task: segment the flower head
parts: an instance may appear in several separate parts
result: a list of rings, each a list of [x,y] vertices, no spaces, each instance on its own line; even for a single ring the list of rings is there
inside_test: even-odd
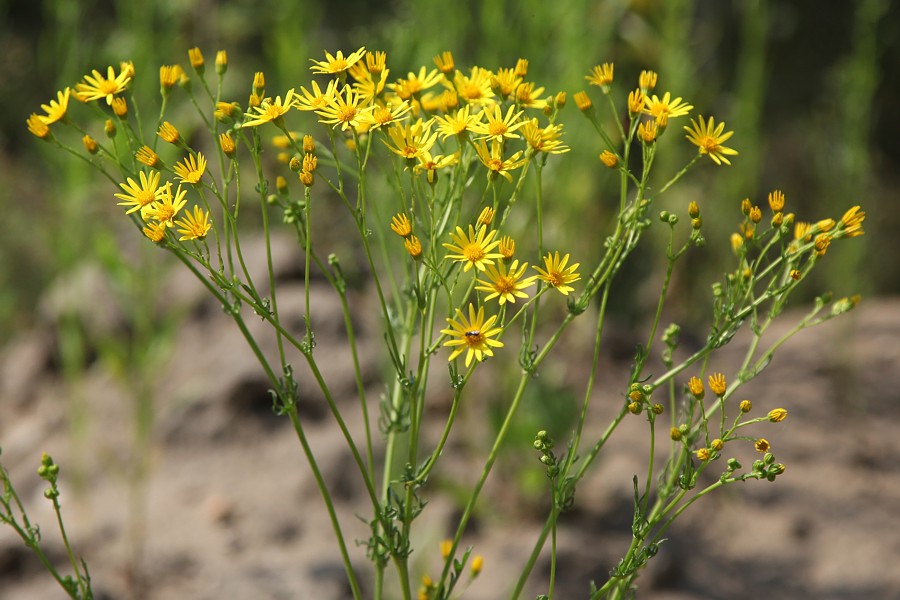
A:
[[[345,85],[343,91],[334,95],[324,107],[315,111],[320,117],[320,122],[336,127],[340,124],[342,131],[351,127],[355,129],[361,126],[363,116],[372,110],[375,106],[362,107],[359,95],[354,92],[351,86]]]
[[[690,142],[697,146],[701,155],[707,155],[718,165],[724,164],[729,165],[731,164],[727,157],[739,154],[736,150],[721,145],[733,135],[733,131],[723,133],[725,125],[723,121],[716,126],[713,116],[706,121],[700,116],[697,121],[691,119],[691,127],[685,126],[684,130],[688,133],[687,138]]]
[[[787,409],[781,408],[778,408],[770,410],[767,416],[770,422],[778,422],[782,421],[787,417],[788,413]]]
[[[63,119],[66,113],[71,90],[67,86],[65,90],[57,92],[57,100],[52,100],[47,104],[42,104],[41,107],[47,115],[39,117],[47,126]]]
[[[172,192],[172,183],[168,181],[163,189],[160,198],[153,202],[147,210],[142,212],[142,216],[146,219],[153,219],[167,227],[172,227],[174,224],[174,218],[186,203],[186,190],[182,190],[180,184],[174,195]]]
[[[125,193],[117,193],[113,195],[122,200],[118,205],[131,207],[125,212],[128,214],[141,210],[143,215],[144,211],[154,202],[162,198],[163,189],[159,187],[160,173],[156,171],[152,171],[149,175],[142,170],[139,174],[140,183],[135,182],[131,177],[127,178],[126,183],[119,184]]]
[[[106,78],[98,70],[93,70],[91,75],[86,75],[81,83],[76,84],[76,94],[79,100],[86,102],[105,98],[107,104],[111,105],[115,95],[124,91],[131,79],[132,70],[125,68],[117,76],[113,67],[108,66]]]
[[[415,159],[428,152],[437,140],[437,133],[431,133],[432,120],[425,122],[419,120],[414,123],[396,123],[387,130],[390,141],[384,142],[391,151],[400,156],[407,159]]]
[[[491,86],[493,75],[489,70],[477,66],[471,68],[470,75],[466,76],[460,71],[456,71],[453,83],[460,98],[471,104],[482,105],[489,104],[494,96]]]
[[[516,107],[511,105],[504,116],[500,105],[494,105],[491,107],[484,109],[483,113],[487,119],[487,123],[480,123],[473,128],[473,131],[481,135],[481,139],[489,139],[497,141],[502,141],[509,138],[519,138],[520,136],[514,132],[525,124],[519,118],[523,113],[523,111],[514,112]]]
[[[175,165],[173,169],[176,175],[185,183],[195,184],[199,182],[205,171],[207,163],[206,159],[201,153],[197,153],[196,158],[192,155],[187,156],[183,161]]]
[[[492,347],[502,347],[503,343],[498,340],[492,339],[502,333],[502,328],[493,326],[496,320],[496,315],[492,316],[485,320],[483,307],[479,307],[476,313],[474,305],[470,303],[468,309],[468,319],[460,310],[456,308],[456,319],[447,318],[447,322],[450,327],[440,332],[451,337],[443,346],[455,347],[451,353],[448,360],[452,361],[461,354],[466,351],[465,366],[469,367],[474,356],[479,361],[483,360],[485,356],[493,356]]]
[[[591,84],[603,88],[605,91],[613,81],[614,77],[614,63],[604,63],[601,65],[597,65],[592,68],[591,73],[584,78]]]
[[[318,61],[310,59],[313,64],[310,69],[313,73],[328,74],[339,74],[346,70],[365,56],[365,47],[361,47],[357,50],[345,57],[342,51],[338,50],[335,56],[325,50],[326,61]]]
[[[391,218],[391,230],[401,237],[406,238],[410,236],[412,232],[412,226],[409,219],[405,213],[399,213]]]
[[[720,397],[724,395],[727,390],[727,385],[725,375],[722,373],[718,372],[711,374],[708,378],[708,383],[711,390],[715,395]]]
[[[567,284],[580,280],[581,276],[576,272],[581,263],[576,263],[570,266],[566,266],[571,255],[567,254],[561,259],[558,251],[553,254],[549,253],[543,258],[545,269],[533,267],[539,274],[537,277],[564,295],[567,295],[575,289]]]
[[[481,121],[484,113],[479,111],[476,115],[470,114],[470,104],[463,107],[454,113],[436,117],[438,131],[444,140],[452,136],[462,136],[470,131],[474,132],[482,128]]]
[[[469,225],[468,236],[461,227],[457,226],[456,231],[449,233],[453,243],[444,243],[443,246],[452,252],[446,257],[465,264],[464,271],[469,271],[473,266],[480,271],[485,271],[486,266],[494,263],[493,259],[502,258],[502,255],[493,250],[500,244],[499,240],[493,240],[497,230],[488,231],[486,226],[479,227],[476,233],[474,226]]]
[[[487,175],[492,180],[498,175],[504,177],[507,181],[512,182],[512,178],[511,171],[520,167],[526,163],[526,159],[521,158],[523,152],[519,150],[505,160],[502,156],[502,144],[494,139],[489,150],[486,141],[482,138],[476,145],[477,154],[482,163],[486,166],[488,171]]]
[[[274,102],[267,98],[262,101],[260,106],[251,108],[245,116],[247,119],[242,125],[242,127],[251,127],[260,125],[269,122],[273,122],[277,125],[283,122],[283,116],[290,110],[293,105],[294,95],[294,89],[290,89],[283,100],[279,95]]]
[[[475,289],[490,293],[485,297],[485,301],[497,298],[501,306],[507,302],[515,304],[516,298],[528,298],[528,294],[522,290],[533,285],[537,276],[522,278],[529,264],[525,263],[519,266],[518,260],[514,260],[508,268],[502,261],[494,265],[488,265],[486,269],[488,281],[478,279]]]
[[[644,112],[658,119],[664,114],[668,118],[673,118],[687,115],[693,109],[692,105],[682,102],[682,98],[676,98],[672,100],[669,92],[666,92],[661,99],[654,94],[652,97],[644,96]]]
[[[41,139],[46,140],[50,138],[51,133],[50,129],[41,116],[37,115],[36,113],[32,113],[26,121],[27,127],[30,133]]]
[[[192,212],[190,211],[186,212],[185,216],[174,223],[178,227],[177,232],[181,234],[179,240],[183,241],[187,240],[202,239],[207,235],[211,227],[209,217],[209,213],[202,210],[199,206],[195,205]]]
[[[301,86],[300,93],[296,95],[295,104],[297,110],[304,111],[316,111],[327,107],[332,101],[335,95],[337,83],[334,79],[326,87],[323,92],[316,81],[311,81],[311,90],[307,90],[305,87]]]

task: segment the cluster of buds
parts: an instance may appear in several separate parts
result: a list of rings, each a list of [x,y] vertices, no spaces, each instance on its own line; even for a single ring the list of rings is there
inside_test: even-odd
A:
[[[559,472],[558,462],[552,450],[554,444],[548,433],[544,430],[540,430],[537,434],[533,443],[534,448],[542,453],[540,460],[547,468],[547,474],[552,480]]]
[[[51,456],[46,453],[42,453],[41,464],[37,471],[39,476],[50,484],[49,488],[45,489],[44,494],[45,498],[50,499],[54,499],[58,497],[59,493],[57,485],[57,481],[59,472],[59,465],[55,464]]]
[[[662,404],[650,404],[650,400],[653,388],[649,385],[642,385],[636,382],[629,385],[629,391],[627,398],[629,402],[627,406],[628,410],[633,414],[638,415],[643,411],[645,407],[649,407],[650,412],[654,415],[662,414],[664,408]]]

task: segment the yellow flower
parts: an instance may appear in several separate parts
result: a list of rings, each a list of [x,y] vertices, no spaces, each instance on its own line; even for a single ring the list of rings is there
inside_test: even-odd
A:
[[[183,69],[177,64],[173,65],[164,65],[160,67],[159,75],[161,90],[166,92],[176,85],[183,73]]]
[[[365,47],[361,47],[356,51],[351,53],[344,58],[343,52],[339,50],[335,56],[325,50],[326,61],[318,61],[310,59],[313,64],[310,69],[313,73],[328,74],[336,74],[341,73],[349,68],[358,61],[365,55]]]
[[[211,227],[209,219],[209,213],[202,210],[199,206],[195,205],[192,212],[188,211],[182,219],[175,221],[175,225],[178,227],[177,232],[181,234],[180,241],[199,239],[204,238],[208,233]]]
[[[373,109],[373,106],[361,107],[360,98],[349,85],[345,85],[342,93],[337,93],[331,98],[326,106],[315,111],[320,117],[319,121],[324,124],[329,124],[336,128],[340,124],[342,131],[351,128],[359,128],[362,123],[362,117]]]
[[[697,376],[692,376],[688,382],[688,388],[692,395],[693,395],[698,399],[702,400],[705,394],[705,389],[701,380]]]
[[[521,150],[516,152],[511,156],[504,160],[502,157],[502,144],[496,140],[492,141],[490,151],[488,148],[485,140],[481,138],[476,145],[476,149],[478,156],[481,161],[488,169],[488,177],[492,180],[498,175],[504,177],[507,181],[512,182],[512,177],[510,171],[520,167],[528,161],[519,158],[524,154]]]
[[[497,233],[496,229],[487,233],[487,227],[483,226],[479,227],[477,233],[473,225],[468,226],[468,236],[461,227],[457,226],[455,232],[451,232],[450,236],[453,243],[446,243],[442,245],[453,253],[445,256],[456,261],[465,263],[464,271],[469,271],[473,266],[480,271],[485,271],[487,265],[494,264],[494,259],[503,257],[498,253],[492,251],[500,244],[499,240],[492,240]]]
[[[119,97],[113,99],[111,106],[114,114],[121,119],[126,117],[128,110],[126,99]]]
[[[540,128],[537,117],[526,121],[522,127],[521,131],[525,139],[531,147],[537,152],[543,152],[549,154],[559,154],[567,152],[571,149],[564,145],[560,139],[562,131],[562,124],[557,124],[549,125],[545,128]]]
[[[404,246],[405,248],[412,258],[418,260],[421,255],[423,250],[420,241],[415,235],[411,235],[404,240]]]
[[[145,236],[155,243],[159,243],[165,239],[166,231],[166,226],[157,222],[152,222],[144,226],[142,230]]]
[[[408,100],[415,96],[419,95],[423,91],[431,88],[442,80],[442,76],[437,69],[433,69],[429,72],[424,66],[419,69],[418,73],[408,72],[407,77],[396,82],[388,85],[402,100]]]
[[[772,211],[777,213],[782,211],[784,207],[785,203],[785,198],[783,192],[779,190],[775,190],[769,193],[768,198],[768,202]]]
[[[569,284],[581,279],[580,275],[575,272],[581,263],[576,263],[570,266],[566,266],[571,255],[567,254],[561,259],[558,251],[553,254],[549,253],[543,258],[545,269],[533,267],[539,274],[537,277],[564,295],[566,295],[575,290]]]
[[[604,150],[599,156],[600,160],[609,168],[615,168],[618,163],[618,156],[614,153],[608,150]]]
[[[866,214],[858,205],[852,207],[845,212],[840,221],[839,228],[842,237],[855,237],[863,235],[864,231],[862,227],[862,223],[865,218]]]
[[[65,90],[57,92],[57,100],[52,100],[47,104],[42,104],[41,108],[46,112],[46,116],[39,117],[47,126],[63,119],[66,115],[68,102],[71,90],[68,86]]]
[[[424,123],[421,119],[411,124],[396,123],[388,129],[388,136],[391,142],[383,141],[391,151],[406,159],[414,159],[420,157],[430,150],[437,139],[437,133],[431,133],[432,120]]]
[[[388,125],[392,123],[406,118],[411,108],[407,101],[402,101],[396,108],[392,108],[391,102],[383,106],[375,106],[371,112],[367,112],[361,117],[361,121],[373,129]]]
[[[706,121],[700,116],[697,121],[691,120],[692,127],[685,126],[684,130],[688,133],[687,138],[690,142],[697,146],[701,155],[707,155],[718,165],[724,164],[729,165],[731,164],[727,157],[739,154],[736,150],[721,145],[733,135],[733,130],[723,134],[725,125],[723,121],[716,126],[713,116]]]
[[[139,172],[140,185],[131,178],[127,178],[126,183],[119,184],[125,193],[116,193],[114,196],[124,201],[117,205],[131,207],[125,212],[128,214],[141,210],[143,215],[145,209],[162,197],[163,189],[159,187],[160,173],[156,171],[151,172],[149,175],[143,171]]]
[[[440,551],[442,558],[448,558],[452,550],[453,544],[452,540],[447,539],[440,542]]]
[[[144,144],[135,154],[136,160],[149,167],[153,168],[158,167],[161,163],[159,156],[148,146]]]
[[[717,371],[708,377],[708,383],[711,390],[716,396],[721,397],[725,394],[727,387],[725,375]]]
[[[435,64],[441,72],[446,75],[454,72],[455,66],[452,54],[450,51],[444,51],[441,55],[435,56],[433,60]]]
[[[491,207],[487,205],[481,212],[475,223],[480,226],[481,225],[490,226],[493,221],[495,214],[495,210]]]
[[[513,133],[525,123],[522,121],[517,121],[524,111],[519,111],[514,114],[516,106],[510,106],[504,117],[500,105],[494,105],[482,111],[488,122],[484,123],[480,123],[472,129],[476,133],[481,134],[481,139],[489,139],[497,141],[502,141],[506,138],[519,138],[520,135]]]
[[[666,118],[673,118],[687,115],[695,107],[683,102],[681,97],[671,100],[669,91],[665,93],[661,99],[654,94],[652,97],[644,97],[645,113],[651,115],[655,118],[659,119],[661,115],[666,115]]]
[[[418,155],[419,163],[413,168],[416,173],[425,172],[429,183],[434,183],[437,174],[437,170],[456,164],[459,158],[459,152],[446,156],[442,155],[432,156],[428,150]]]
[[[497,298],[501,306],[507,302],[515,304],[516,298],[528,298],[528,294],[522,290],[535,284],[536,276],[522,278],[529,263],[523,263],[520,268],[518,260],[514,260],[508,268],[502,261],[495,265],[488,265],[486,271],[489,281],[477,280],[476,290],[489,292],[484,301]]]
[[[470,131],[474,132],[481,127],[481,120],[484,112],[480,112],[475,115],[470,115],[470,105],[467,104],[462,108],[451,114],[436,117],[437,127],[442,139],[445,140],[449,137],[453,136],[457,136],[461,137]]]
[[[777,408],[772,410],[768,413],[768,417],[769,421],[774,422],[778,422],[782,421],[787,417],[788,413],[787,409],[781,408]]]
[[[335,96],[337,83],[336,80],[332,80],[326,87],[325,91],[323,92],[316,81],[311,81],[311,92],[301,85],[300,92],[295,101],[296,109],[302,111],[316,111],[327,107]]]
[[[219,76],[224,75],[227,70],[228,65],[227,50],[218,50],[216,56],[216,71]]]
[[[749,413],[752,409],[752,402],[749,400],[742,400],[739,406],[741,412],[744,413]]]
[[[366,68],[371,75],[386,77],[389,70],[386,67],[386,53],[383,51],[374,51],[376,52],[366,51]]]
[[[494,93],[491,88],[491,82],[493,75],[489,70],[477,66],[471,68],[470,75],[466,76],[460,71],[456,71],[453,84],[460,98],[471,104],[480,105],[491,104]]]
[[[451,361],[466,351],[465,366],[469,367],[474,356],[479,361],[483,360],[485,356],[493,356],[492,348],[504,346],[502,342],[491,338],[498,336],[502,331],[501,327],[492,328],[496,320],[496,314],[485,320],[483,307],[479,307],[477,314],[473,304],[469,303],[467,320],[460,309],[456,309],[457,319],[447,318],[447,323],[451,327],[440,332],[452,338],[442,345],[451,347],[456,346],[451,353],[448,360]]]
[[[710,452],[708,448],[701,448],[694,452],[697,458],[702,461],[708,461],[710,457]]]
[[[605,89],[604,92],[614,80],[614,63],[604,63],[601,65],[597,65],[593,67],[591,73],[584,78],[591,84]]]
[[[499,253],[502,255],[503,259],[507,260],[511,259],[514,255],[515,251],[515,243],[513,239],[509,236],[504,236],[500,239],[500,243],[498,249]]]
[[[412,232],[412,227],[410,221],[405,213],[400,213],[392,217],[391,225],[391,229],[398,235],[403,238],[406,238],[410,236]]]
[[[236,152],[236,148],[235,143],[233,138],[228,132],[220,134],[219,139],[220,146],[224,154],[230,158],[233,158]]]
[[[177,129],[177,128],[167,121],[164,121],[160,126],[158,132],[159,137],[165,141],[172,144],[177,144],[180,139],[180,134]]]
[[[525,82],[518,86],[515,91],[516,103],[521,106],[527,108],[544,109],[547,105],[547,100],[540,98],[546,88],[541,87],[535,88],[534,82]]]
[[[653,89],[656,85],[658,77],[657,73],[651,70],[642,70],[639,76],[639,86],[641,90],[645,92]]]
[[[197,153],[196,158],[192,155],[187,156],[182,162],[175,165],[173,169],[176,175],[185,183],[196,184],[200,181],[205,171],[207,163],[206,159],[201,153]]]
[[[115,95],[124,91],[131,79],[131,69],[124,69],[117,76],[113,67],[109,66],[107,70],[107,76],[103,77],[98,70],[93,70],[91,75],[84,76],[83,82],[76,84],[76,94],[83,103],[94,100],[105,99],[108,105],[112,105],[112,101]]]
[[[273,103],[270,98],[264,99],[260,106],[251,108],[245,116],[246,120],[241,127],[251,127],[260,125],[271,121],[277,125],[283,124],[283,116],[290,110],[293,105],[294,97],[294,89],[290,89],[283,100],[279,95]]]
[[[193,47],[188,50],[189,60],[192,66],[198,73],[202,74],[205,69],[205,63],[203,55],[201,51],[198,47]]]
[[[656,140],[658,131],[656,121],[650,121],[646,122],[641,122],[638,127],[638,135],[644,142],[648,144],[652,143]]]
[[[48,140],[51,134],[50,129],[41,116],[37,115],[36,113],[32,113],[26,121],[27,127],[30,133],[43,140]]]
[[[642,90],[637,89],[630,92],[628,98],[628,104],[629,114],[633,116],[643,111],[643,109],[646,97]]]
[[[586,92],[580,91],[575,93],[574,100],[578,109],[582,112],[586,112],[590,110],[593,106],[592,102]]]
[[[474,578],[478,576],[482,570],[484,563],[484,559],[482,555],[474,555],[472,560],[471,567],[472,577]]]
[[[173,219],[184,206],[186,202],[185,198],[186,190],[182,190],[180,184],[175,194],[173,194],[171,189],[172,185],[171,182],[167,182],[161,197],[151,204],[149,209],[146,210],[146,215],[145,219],[153,219],[167,227],[172,227],[174,223]],[[144,210],[141,215],[144,216]]]
[[[517,76],[514,69],[500,68],[492,78],[491,83],[492,88],[496,91],[501,98],[506,99],[515,92],[522,81],[521,77]]]
[[[763,438],[759,438],[761,439],[756,440],[754,446],[757,451],[761,453],[765,453],[770,449],[770,445],[768,441]]]

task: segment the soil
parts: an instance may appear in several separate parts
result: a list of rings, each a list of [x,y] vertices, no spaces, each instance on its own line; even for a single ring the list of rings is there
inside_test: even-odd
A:
[[[62,465],[61,500],[71,542],[89,565],[98,598],[191,599],[293,599],[340,600],[350,597],[329,521],[292,426],[272,413],[267,382],[235,326],[195,281],[177,271],[166,283],[188,315],[168,347],[168,357],[155,376],[154,421],[150,446],[137,457],[132,432],[133,392],[98,359],[77,379],[65,378],[57,357],[56,300],[42,304],[44,325],[8,341],[0,356],[0,444],[3,460],[32,518],[41,525],[48,554],[67,572],[52,513],[35,471],[44,450]],[[871,299],[844,317],[798,335],[741,395],[754,401],[754,415],[782,405],[790,412],[786,422],[758,426],[788,470],[773,483],[754,481],[728,487],[686,510],[639,581],[638,597],[651,600],[900,598],[900,516],[900,299]],[[556,598],[587,598],[590,580],[603,580],[631,539],[632,475],[643,477],[648,451],[645,419],[627,418],[589,476],[578,488],[574,508],[561,518]],[[465,591],[470,600],[506,598],[543,522],[547,499],[534,450],[506,452],[498,463],[463,543],[485,558],[484,572]],[[440,540],[452,534],[464,489],[476,480],[490,444],[490,403],[478,400],[492,391],[492,382],[475,376],[472,393],[429,488],[411,563],[415,573],[437,573]],[[309,440],[333,495],[354,565],[367,575],[365,549],[351,542],[368,538],[367,501],[344,441],[306,372],[298,368],[301,414]],[[351,366],[342,358],[347,348],[338,304],[322,282],[313,281],[317,359],[356,440],[364,434]],[[0,598],[6,600],[54,599],[66,597],[9,528],[0,528]],[[592,402],[586,439],[601,432],[621,401],[621,378],[627,376],[628,355],[604,355],[600,373],[620,374],[604,379]],[[360,352],[370,413],[377,415],[382,357],[376,316],[359,310]],[[282,314],[302,315],[303,283],[291,269],[290,241],[276,243],[276,263],[283,286],[278,299]],[[64,305],[84,307],[96,327],[123,328],[121,316],[93,291],[79,301],[72,280],[54,287],[68,290]],[[583,380],[590,359],[552,365],[542,375],[544,385]],[[449,406],[449,387],[435,385],[426,435],[434,444]],[[544,552],[523,598],[546,592],[549,560]],[[565,340],[573,356],[584,356],[591,335],[576,331]],[[613,320],[611,347],[630,347],[638,340]],[[733,364],[741,356],[741,339],[723,353],[722,364]],[[354,290],[353,306],[374,306],[369,290]],[[101,278],[80,288],[97,291],[103,277],[93,271],[77,276]],[[260,318],[247,318],[254,333],[267,331]],[[135,476],[140,457],[146,458],[146,477]],[[787,313],[782,330],[801,313]],[[433,377],[447,377],[442,363]],[[372,583],[363,575],[364,595]]]

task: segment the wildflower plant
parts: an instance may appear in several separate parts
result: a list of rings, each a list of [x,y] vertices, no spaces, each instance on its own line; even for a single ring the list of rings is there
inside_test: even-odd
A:
[[[350,452],[368,501],[370,537],[360,543],[372,563],[371,588],[376,599],[396,588],[403,599],[456,597],[491,561],[462,546],[466,530],[529,387],[576,319],[595,331],[580,416],[561,449],[544,429],[533,440],[547,475],[551,510],[518,579],[509,583],[512,598],[519,598],[542,552],[551,554],[547,599],[555,596],[557,523],[578,500],[576,489],[624,418],[644,418],[648,428],[649,464],[634,480],[632,541],[615,568],[584,587],[590,599],[628,597],[642,568],[656,554],[673,521],[700,498],[738,481],[775,478],[784,472],[761,428],[785,419],[788,410],[773,406],[765,416],[753,417],[750,400],[737,401],[739,390],[765,368],[778,348],[799,331],[852,309],[857,296],[830,303],[824,294],[784,337],[771,342],[763,337],[790,297],[839,239],[862,235],[865,213],[854,205],[841,218],[804,222],[788,211],[783,192],[771,192],[765,209],[748,199],[733,205],[699,197],[679,213],[654,210],[654,202],[696,167],[727,168],[739,155],[723,121],[693,113],[694,106],[669,91],[657,92],[658,74],[644,70],[631,85],[618,86],[612,62],[593,67],[585,78],[595,89],[574,93],[574,105],[597,133],[598,169],[609,169],[618,180],[618,195],[600,247],[579,253],[546,229],[543,172],[570,152],[560,117],[567,94],[547,92],[529,77],[527,60],[508,68],[458,67],[449,51],[404,76],[392,75],[385,52],[326,53],[284,93],[271,93],[261,71],[248,83],[244,98],[225,97],[227,54],[218,52],[214,79],[197,48],[188,52],[192,75],[176,65],[161,68],[158,120],[152,130],[136,120],[145,99],[132,97],[130,83],[144,72],[130,62],[90,74],[26,121],[32,134],[93,165],[114,184],[122,213],[149,242],[174,255],[223,306],[254,352],[271,384],[274,411],[290,420],[321,493],[354,598],[362,598],[359,572],[353,568],[353,552],[298,409],[298,389],[317,385]],[[482,370],[518,364],[510,397],[501,398],[505,413],[460,512],[459,521],[440,551],[441,568],[435,573],[413,572],[411,532],[427,508],[430,486],[472,379],[490,376]],[[654,316],[619,397],[596,398],[597,367],[609,294],[628,258],[651,227],[667,235],[665,271]],[[713,287],[713,309],[703,345],[686,355],[679,350],[679,326],[661,324],[672,274],[685,253],[705,246],[701,205],[716,218],[736,218],[730,247],[734,265]],[[347,238],[353,235],[376,298],[388,362],[377,416],[361,372],[351,301],[342,263],[353,258],[332,253],[316,225],[313,207],[336,203],[347,209]],[[344,313],[365,435],[353,437],[318,362],[309,280],[314,270],[329,282]],[[307,293],[301,331],[292,330],[281,312],[269,241],[277,221],[295,234],[302,252]],[[242,248],[244,212],[258,210],[267,245],[267,277],[252,278]],[[660,136],[684,134],[684,166],[658,186],[649,184]],[[743,328],[752,338],[743,360],[731,373],[709,372],[710,360]],[[454,393],[439,439],[425,437],[422,423],[436,410],[428,398],[448,385]],[[245,324],[252,315],[267,321],[278,352],[274,361]],[[594,403],[619,407],[599,437],[586,439]],[[169,109],[177,101],[196,108],[195,121]],[[744,448],[760,456],[746,467],[736,458]],[[447,363],[447,376],[435,377],[431,362]],[[648,362],[655,354],[665,369],[655,374]],[[530,234],[515,224],[532,220],[537,226]],[[179,135],[198,124],[205,135]],[[271,141],[280,161],[266,161]],[[70,145],[67,135],[93,144]],[[297,375],[300,361],[308,367],[308,376]]]

